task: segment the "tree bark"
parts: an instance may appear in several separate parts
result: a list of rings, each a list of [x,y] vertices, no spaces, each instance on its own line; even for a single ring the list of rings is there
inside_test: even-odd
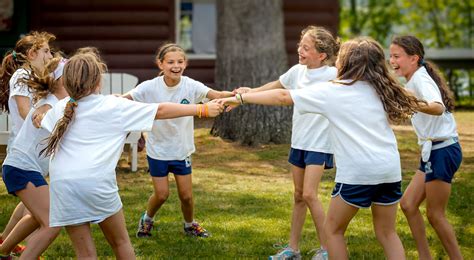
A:
[[[240,86],[257,87],[271,81],[277,80],[288,68],[285,47],[282,2],[281,0],[242,0],[238,1],[232,0],[216,0],[218,16],[216,72],[216,84],[218,88],[231,91]],[[228,113],[224,113],[215,120],[211,133],[222,138],[240,142],[246,145],[255,145],[269,143],[287,143],[291,140],[292,107],[272,107],[246,104]]]

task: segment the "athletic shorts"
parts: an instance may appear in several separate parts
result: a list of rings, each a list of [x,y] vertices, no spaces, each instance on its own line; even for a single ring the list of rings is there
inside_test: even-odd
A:
[[[147,156],[148,163],[151,176],[156,177],[163,177],[168,176],[169,172],[170,172],[176,175],[187,175],[192,173],[191,157],[189,156],[184,160],[159,160],[151,158]]]
[[[400,200],[402,196],[401,187],[401,181],[397,182],[391,183],[384,183],[373,185],[354,185],[350,184],[336,183],[331,195],[333,198],[339,196],[348,204],[358,208],[366,208],[370,207],[373,203],[379,205],[391,205],[396,203]]]
[[[334,167],[333,154],[323,153],[319,152],[309,151],[291,148],[289,155],[289,159],[288,160],[291,164],[300,168],[304,168],[308,165],[324,165],[326,169],[330,169]]]
[[[438,179],[450,184],[455,173],[461,165],[462,159],[462,151],[459,143],[455,143],[451,145],[440,149],[432,150],[428,161],[424,162],[420,159],[420,165],[419,170],[426,173],[425,182],[427,182]],[[433,142],[434,146],[437,142]]]
[[[44,185],[48,185],[41,173],[34,171],[28,171],[24,170],[8,165],[3,165],[2,170],[2,177],[7,189],[8,193],[16,196],[16,192],[25,189],[28,183],[31,182],[35,187],[39,187]]]

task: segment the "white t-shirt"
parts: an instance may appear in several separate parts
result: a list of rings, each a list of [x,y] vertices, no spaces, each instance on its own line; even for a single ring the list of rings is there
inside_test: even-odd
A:
[[[194,133],[193,116],[171,119],[155,120],[153,128],[146,141],[146,150],[149,157],[159,160],[183,160],[195,151],[194,140]],[[179,84],[173,87],[168,87],[165,83],[162,75],[153,79],[145,81],[132,90],[131,93],[133,100],[146,103],[158,103],[169,102],[185,104],[195,104],[203,101],[211,89],[207,87],[203,84],[188,77],[182,76]]]
[[[390,126],[382,104],[374,88],[366,82],[360,81],[350,85],[343,85],[330,82],[313,84],[315,86],[297,90],[291,90],[290,93],[296,107],[302,113],[316,113],[325,116],[329,121],[331,129],[330,134],[335,156],[337,163],[336,182],[359,185],[370,185],[401,181],[401,172],[400,159],[395,136]]]
[[[51,157],[50,168],[50,227],[71,225],[104,219],[118,212],[123,207],[118,192],[115,169],[123,148],[127,133],[131,131],[150,131],[158,108],[158,104],[144,104],[113,96],[89,95],[79,100],[72,120],[60,142],[57,152]],[[49,131],[52,131],[57,121],[63,117],[65,107],[69,98],[60,101],[47,113],[42,122],[42,126]]]
[[[293,113],[292,138],[291,147],[302,150],[326,153],[333,153],[329,137],[329,123],[327,119],[321,115],[308,113],[304,114],[301,114],[295,105]],[[318,82],[326,82],[335,79],[337,75],[337,69],[334,67],[325,66],[314,69],[308,69],[306,65],[297,64],[288,70],[285,74],[281,75],[279,79],[281,84],[287,89],[301,89],[313,85]]]
[[[456,128],[456,123],[452,113],[446,111],[440,116],[426,114],[421,112],[414,114],[411,120],[415,131],[418,137],[418,143],[422,145],[426,139],[446,139],[452,137],[457,137],[458,135]],[[421,66],[413,75],[406,85],[406,87],[414,92],[417,98],[430,102],[438,102],[444,106],[439,88],[434,81],[429,75],[424,66]]]
[[[31,118],[35,108],[32,108],[28,114],[17,136],[13,142],[4,162],[4,165],[9,165],[23,170],[39,172],[44,176],[48,175],[49,161],[49,157],[41,156],[39,154],[41,150],[45,147],[46,143],[44,139],[50,135],[49,131],[41,128],[36,128],[33,124]],[[48,104],[52,107],[59,101],[54,94],[49,94],[46,98],[41,100],[37,103],[37,107]]]
[[[16,70],[10,79],[9,84],[9,89],[10,91],[8,103],[10,116],[12,123],[11,129],[8,142],[8,147],[13,143],[16,136],[20,130],[24,121],[20,115],[16,101],[14,96],[24,96],[30,98],[30,106],[32,106],[32,94],[27,84],[19,80],[22,79],[28,79],[30,72],[25,69],[21,68]],[[8,148],[9,152],[10,148]]]

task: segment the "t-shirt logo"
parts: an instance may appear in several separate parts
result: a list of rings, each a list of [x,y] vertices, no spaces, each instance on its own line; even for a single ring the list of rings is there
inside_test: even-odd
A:
[[[183,104],[190,104],[190,102],[186,99],[182,99],[180,103]]]

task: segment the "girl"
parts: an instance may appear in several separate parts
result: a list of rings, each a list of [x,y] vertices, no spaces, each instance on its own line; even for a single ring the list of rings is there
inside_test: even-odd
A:
[[[154,222],[153,217],[169,197],[169,187],[168,174],[172,171],[176,180],[184,221],[184,232],[189,235],[201,237],[208,237],[209,233],[194,220],[194,206],[192,193],[191,160],[191,154],[195,151],[193,127],[193,117],[155,121],[154,126],[146,141],[146,148],[150,174],[153,182],[154,192],[149,198],[147,208],[140,218],[137,237],[150,237]],[[156,59],[157,65],[161,71],[160,76],[142,83],[128,93],[123,96],[132,100],[147,103],[154,103],[169,102],[185,104],[194,104],[202,102],[205,98],[212,99],[233,96],[232,92],[225,91],[221,92],[210,89],[201,83],[182,75],[187,65],[186,55],[181,47],[172,43],[160,46]]]
[[[134,259],[135,255],[126,229],[122,205],[118,192],[115,169],[122,150],[127,133],[131,131],[150,131],[155,119],[164,119],[183,116],[193,116],[203,112],[207,116],[216,116],[222,111],[222,107],[216,103],[205,105],[185,105],[168,103],[162,104],[143,104],[110,95],[106,96],[100,95],[101,79],[106,66],[92,53],[74,55],[65,66],[63,83],[70,97],[60,101],[46,114],[41,123],[42,127],[52,132],[46,147],[43,151],[46,155],[54,154],[50,163],[50,226],[58,228],[64,225],[72,241],[77,258],[97,258],[96,251],[91,234],[90,223],[98,223],[118,259]]]
[[[32,119],[35,109],[31,109],[26,118],[24,123],[11,147],[10,151],[4,161],[2,169],[3,175],[3,179],[9,193],[19,197],[31,214],[26,216],[21,219],[0,247],[0,254],[4,255],[9,254],[13,246],[22,240],[31,233],[39,226],[39,230],[34,234],[29,241],[27,249],[21,255],[21,259],[31,259],[38,258],[54,239],[58,235],[59,229],[51,229],[49,226],[49,189],[43,176],[48,174],[49,158],[39,156],[42,146],[41,141],[49,136],[49,132],[43,129],[39,129],[34,126]],[[36,76],[33,73],[27,83],[32,91],[34,101],[39,100],[35,105],[41,109],[50,109],[58,100],[67,96],[61,81],[62,72],[65,62],[59,57],[52,60],[50,64],[42,75]],[[56,68],[51,79],[48,68]]]
[[[33,71],[37,73],[42,73],[45,65],[52,57],[50,50],[49,43],[55,40],[55,36],[46,32],[37,32],[33,31],[20,39],[16,44],[14,50],[9,53],[4,57],[0,71],[0,108],[1,112],[9,112],[12,124],[7,147],[7,153],[9,152],[10,146],[21,127],[26,116],[30,110],[32,102],[32,95],[30,90],[24,80],[27,80]],[[21,202],[15,209],[1,237],[2,242],[7,237],[10,232],[17,223],[26,213],[24,205]]]
[[[246,103],[269,105],[294,105],[302,113],[315,113],[323,115],[328,119],[331,130],[331,139],[338,165],[333,193],[324,227],[330,259],[348,259],[348,254],[343,234],[351,220],[360,208],[371,207],[376,237],[382,245],[387,259],[405,259],[404,250],[395,228],[397,204],[401,196],[401,176],[400,159],[394,134],[389,125],[389,120],[398,121],[411,115],[419,105],[417,99],[408,94],[389,73],[385,63],[383,50],[377,42],[369,38],[358,38],[344,43],[341,47],[336,63],[338,71],[337,79],[332,82],[315,84],[311,87],[297,90],[273,90],[257,93],[237,94],[235,98],[228,98],[218,101],[223,104],[234,105]]]
[[[292,140],[291,149],[289,155],[289,161],[292,165],[291,169],[294,185],[294,203],[289,245],[270,258],[301,257],[298,245],[306,215],[307,208],[309,208],[318,236],[322,248],[316,252],[315,259],[327,259],[326,243],[323,228],[325,216],[322,204],[317,195],[319,186],[324,170],[333,167],[333,153],[329,138],[329,123],[325,117],[317,114],[301,114],[296,107],[293,114]],[[317,82],[325,82],[335,79],[337,74],[337,68],[328,66],[333,63],[339,47],[339,42],[323,27],[309,26],[301,32],[301,38],[298,47],[299,64],[294,66],[277,80],[266,84],[258,88],[253,89],[242,87],[234,91],[239,94],[256,92],[274,89],[296,89],[305,88]]]
[[[407,219],[416,244],[420,259],[431,259],[428,243],[426,236],[423,218],[419,209],[420,204],[426,199],[426,208],[428,220],[435,230],[450,258],[451,259],[462,259],[461,254],[453,228],[449,223],[445,215],[445,211],[450,195],[452,178],[462,162],[462,152],[459,144],[455,121],[452,112],[454,108],[454,101],[453,96],[446,83],[434,65],[424,60],[424,49],[422,43],[416,38],[412,36],[402,36],[394,38],[390,47],[390,62],[397,75],[404,77],[408,81],[406,85],[408,89],[412,91],[417,98],[424,100],[429,103],[418,110],[411,120],[422,149],[422,156],[419,167],[407,188],[401,200],[401,207]]]

